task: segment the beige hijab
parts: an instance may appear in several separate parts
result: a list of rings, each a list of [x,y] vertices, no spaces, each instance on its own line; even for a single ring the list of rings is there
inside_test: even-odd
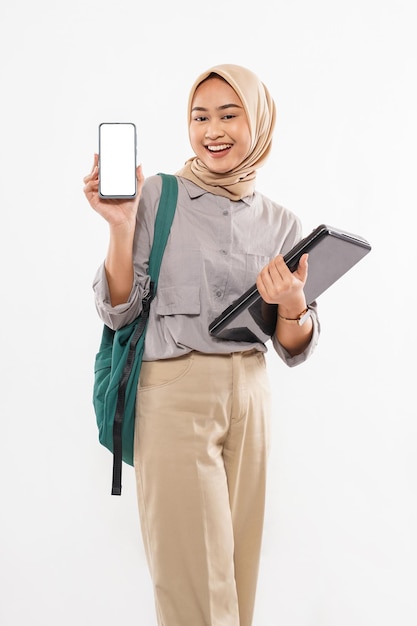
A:
[[[238,95],[243,104],[248,120],[251,136],[251,148],[249,154],[238,167],[226,173],[222,174],[212,172],[196,157],[191,157],[177,174],[192,181],[200,187],[217,195],[224,196],[234,201],[250,195],[254,192],[255,186],[256,170],[263,165],[270,151],[276,116],[275,104],[266,87],[253,72],[241,66],[230,64],[222,64],[209,69],[198,77],[191,89],[188,104],[188,124],[190,120],[192,102],[195,92],[200,83],[212,73],[216,73],[228,82]]]

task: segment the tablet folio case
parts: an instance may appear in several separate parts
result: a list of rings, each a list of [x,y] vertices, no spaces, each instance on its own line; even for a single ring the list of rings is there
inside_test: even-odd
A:
[[[304,289],[307,305],[311,304],[327,289],[346,273],[368,253],[371,249],[369,242],[358,236],[325,224],[321,224],[289,251],[284,258],[291,271],[295,271],[301,256],[305,253],[309,253],[309,264],[308,277]],[[255,284],[218,316],[209,326],[209,333],[218,338],[239,341],[260,342],[264,343],[269,340],[275,329],[277,317],[277,306],[268,304],[263,301],[257,289]]]

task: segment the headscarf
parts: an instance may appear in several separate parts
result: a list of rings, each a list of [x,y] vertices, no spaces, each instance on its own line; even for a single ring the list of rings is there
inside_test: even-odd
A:
[[[266,87],[253,72],[243,67],[232,64],[221,64],[213,67],[202,73],[196,80],[191,89],[188,102],[188,124],[190,123],[192,103],[196,89],[211,73],[215,73],[224,79],[235,91],[241,100],[247,116],[251,138],[251,147],[248,156],[234,169],[225,173],[216,173],[209,170],[203,162],[196,157],[188,159],[184,166],[177,174],[192,181],[200,187],[214,194],[224,196],[234,201],[253,194],[255,187],[256,170],[263,165],[270,152],[273,132],[275,124],[276,114],[275,104]]]

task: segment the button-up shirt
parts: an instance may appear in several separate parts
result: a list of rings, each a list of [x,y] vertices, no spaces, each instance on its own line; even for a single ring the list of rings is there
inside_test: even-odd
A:
[[[148,361],[176,357],[191,351],[221,354],[256,349],[265,353],[267,344],[238,342],[212,337],[208,330],[209,324],[226,308],[254,284],[261,269],[276,255],[288,252],[302,237],[301,221],[290,211],[277,204],[258,192],[237,202],[206,191],[186,179],[178,177],[178,197],[177,206],[161,266],[156,295],[151,305],[143,359]],[[111,328],[117,329],[131,322],[141,311],[142,299],[149,289],[150,278],[147,272],[162,181],[160,176],[154,175],[145,180],[139,204],[133,251],[134,263],[134,283],[127,302],[113,307],[111,304],[104,263],[98,269],[93,285],[97,310],[103,322]],[[312,305],[313,335],[309,345],[302,354],[292,357],[279,343],[275,335],[270,339],[278,355],[290,366],[303,362],[312,352],[318,340],[319,330],[316,305]]]

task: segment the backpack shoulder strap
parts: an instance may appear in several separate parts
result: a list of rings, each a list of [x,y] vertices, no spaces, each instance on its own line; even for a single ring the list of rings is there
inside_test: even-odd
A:
[[[129,383],[135,398],[142,358],[141,345],[143,350],[143,342],[147,327],[150,303],[155,294],[161,262],[175,212],[178,193],[178,183],[175,175],[159,174],[162,178],[162,190],[155,220],[154,237],[149,262],[149,272],[151,279],[151,288],[150,293],[143,302],[143,307],[136,326],[126,345],[128,350],[125,364],[121,373],[117,394],[117,401],[113,425],[113,470],[112,495],[121,495],[121,485],[123,450],[126,443],[122,438],[123,424],[125,418],[127,387]],[[128,447],[133,461],[134,411],[133,418],[128,422],[133,426],[129,431]],[[133,383],[130,376],[134,377]]]
[[[154,286],[154,292],[158,281],[160,266],[176,208],[178,195],[178,182],[175,176],[162,173],[159,173],[162,179],[162,190],[155,221],[154,238],[149,261],[149,273]]]

